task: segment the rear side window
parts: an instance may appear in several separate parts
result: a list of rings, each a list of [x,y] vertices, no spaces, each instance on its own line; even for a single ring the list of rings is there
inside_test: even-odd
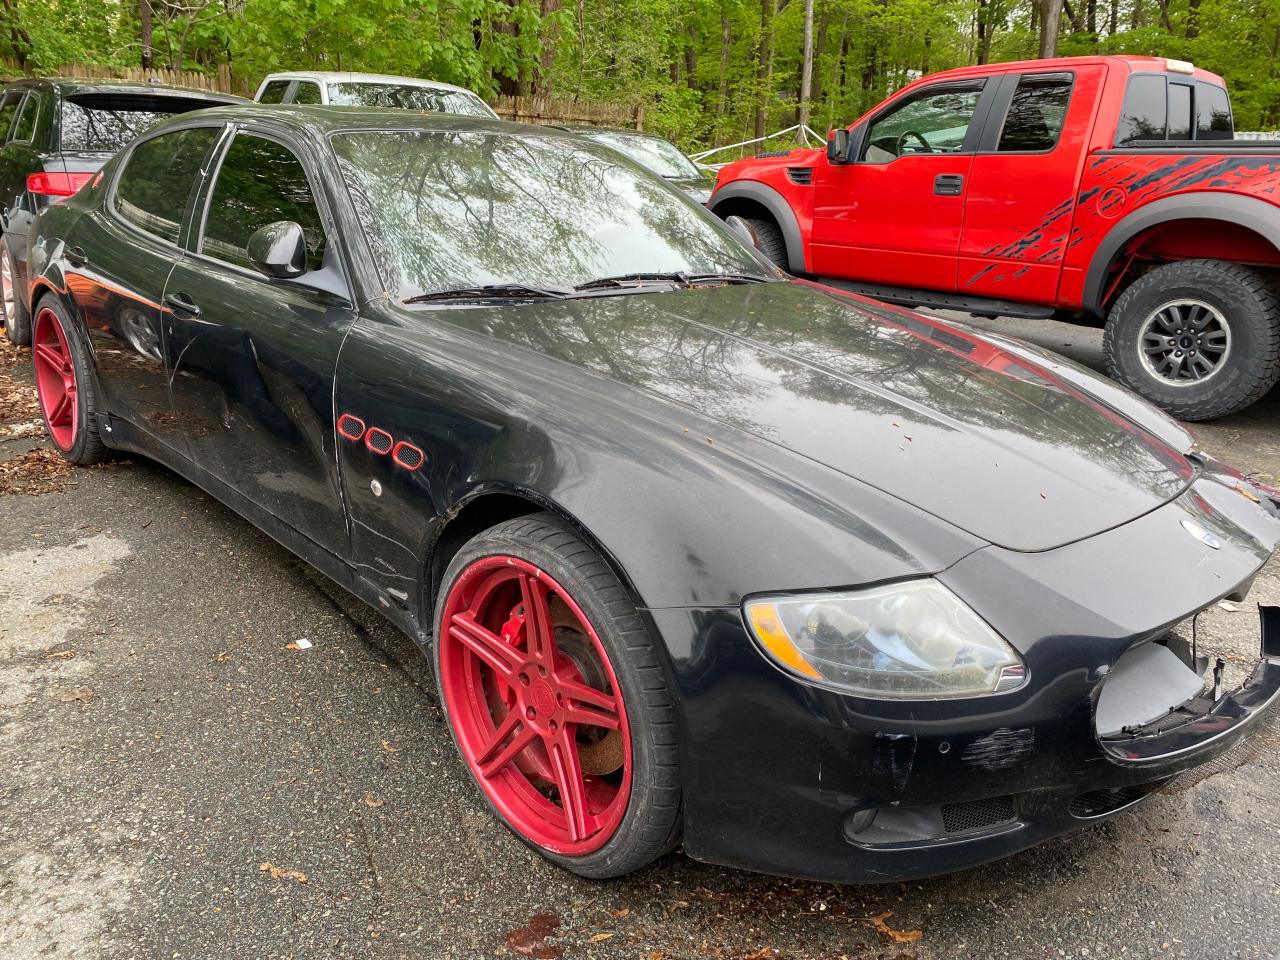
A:
[[[315,83],[311,82],[301,81],[298,85],[294,96],[292,102],[298,104],[321,104],[321,94],[319,86]]]
[[[68,96],[62,103],[60,129],[60,148],[65,151],[101,152],[114,153],[164,117],[214,105],[209,101],[113,93],[109,94],[80,94]]]
[[[1071,74],[1040,74],[1020,77],[1003,126],[997,149],[1002,152],[1051,150],[1057,143],[1063,128],[1072,88],[1073,78]]]
[[[22,96],[21,92],[8,92],[0,100],[0,142],[4,141],[16,115]]]
[[[202,164],[221,128],[201,127],[163,134],[140,144],[132,151],[118,180],[113,201],[116,213],[145,232],[173,243],[178,243],[183,214],[190,191]]]
[[[1164,75],[1138,74],[1131,77],[1127,87],[1123,110],[1117,129],[1115,144],[1119,146],[1135,141],[1165,139],[1167,117],[1166,84]]]
[[[31,142],[34,136],[40,111],[41,99],[38,94],[32,92],[24,100],[11,138],[12,142]]]
[[[1189,84],[1172,83],[1168,84],[1168,140],[1190,140],[1193,134],[1192,109],[1192,88]]]
[[[282,103],[286,91],[290,83],[290,80],[273,80],[266,84],[259,99],[260,103],[275,104]]]
[[[1197,82],[1195,99],[1196,113],[1196,140],[1229,140],[1234,138],[1233,122],[1230,103],[1227,92],[1224,88],[1206,82]]]
[[[321,218],[302,164],[288,148],[276,142],[247,134],[240,134],[235,137],[220,167],[210,200],[201,252],[222,261],[252,269],[247,253],[249,237],[262,226],[279,221],[294,221],[303,228],[308,248],[307,269],[317,269],[322,265],[325,241]]]

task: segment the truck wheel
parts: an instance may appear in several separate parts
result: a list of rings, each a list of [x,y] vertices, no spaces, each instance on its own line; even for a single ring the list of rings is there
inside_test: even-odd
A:
[[[743,218],[754,235],[758,250],[767,258],[781,269],[788,270],[789,262],[785,239],[780,228],[776,222],[770,219],[750,218]]]
[[[1266,279],[1257,271],[1232,263],[1210,260],[1189,260],[1166,264],[1141,276],[1124,291],[1111,310],[1105,327],[1104,350],[1109,374],[1167,412],[1183,420],[1207,420],[1241,410],[1261,398],[1280,379],[1280,299]]]

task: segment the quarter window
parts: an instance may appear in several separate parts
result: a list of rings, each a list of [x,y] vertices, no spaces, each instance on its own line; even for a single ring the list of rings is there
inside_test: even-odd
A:
[[[1020,76],[1002,129],[997,148],[1001,152],[1049,151],[1055,147],[1063,129],[1071,92],[1073,79],[1070,74]]]
[[[301,225],[307,242],[307,269],[318,269],[323,263],[325,239],[321,218],[307,177],[300,161],[288,148],[274,141],[247,134],[240,134],[235,137],[220,167],[209,203],[201,250],[204,254],[235,265],[253,269],[247,254],[248,240],[257,229],[274,222],[291,221]]]
[[[113,204],[116,213],[140,229],[172,243],[178,243],[187,200],[202,163],[220,132],[220,127],[199,127],[163,134],[140,143],[131,153],[117,183]]]
[[[962,149],[980,97],[982,86],[980,82],[975,84],[954,85],[922,91],[909,101],[874,121],[868,133],[868,141],[862,158],[871,162],[885,163],[906,154],[940,153],[955,153]]]
[[[283,102],[284,95],[288,88],[290,81],[286,80],[273,80],[266,84],[259,99],[259,103],[274,104],[278,104]]]
[[[321,95],[319,86],[315,83],[311,82],[302,81],[298,83],[292,102],[298,104],[321,104]]]
[[[1205,82],[1197,82],[1195,99],[1196,113],[1196,140],[1230,140],[1234,138],[1233,123],[1229,98],[1224,88]]]
[[[34,136],[40,109],[40,97],[33,92],[28,94],[22,105],[12,137],[12,142],[31,142]]]

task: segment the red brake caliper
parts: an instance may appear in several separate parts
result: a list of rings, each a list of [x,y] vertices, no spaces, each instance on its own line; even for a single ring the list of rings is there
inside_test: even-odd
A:
[[[537,739],[519,754],[514,761],[526,774],[532,774],[550,782],[555,783],[555,777],[541,740]],[[522,604],[517,604],[500,630],[501,639],[515,649],[525,649],[526,616]],[[503,702],[509,711],[520,709],[515,689],[500,683]]]

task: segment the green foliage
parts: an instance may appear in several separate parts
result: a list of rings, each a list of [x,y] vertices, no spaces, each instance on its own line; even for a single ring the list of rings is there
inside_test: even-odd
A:
[[[201,69],[227,64],[253,86],[266,71],[288,68],[352,69],[423,76],[459,83],[482,94],[537,93],[644,105],[647,126],[691,148],[752,137],[759,112],[765,130],[793,124],[798,116],[804,0],[151,0],[155,65]],[[821,134],[831,125],[847,123],[917,75],[963,64],[1035,57],[1039,39],[1033,0],[816,0],[812,124]],[[1187,59],[1224,75],[1232,89],[1239,129],[1280,126],[1280,0],[1116,0],[1070,0],[1059,31],[1062,55],[1114,52],[1153,54]],[[140,59],[140,0],[0,0],[0,53],[34,70],[69,62],[138,66]]]

